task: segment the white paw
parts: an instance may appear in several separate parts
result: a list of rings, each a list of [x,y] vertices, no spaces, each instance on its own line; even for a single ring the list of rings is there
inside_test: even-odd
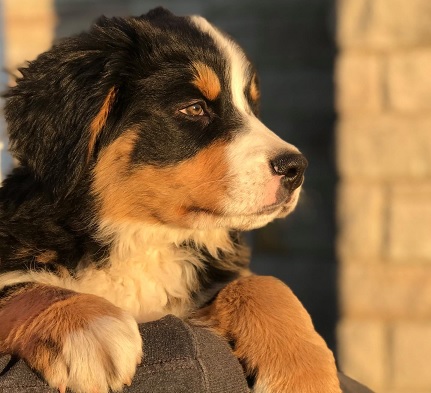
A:
[[[77,393],[107,393],[109,389],[120,392],[125,384],[130,385],[138,364],[141,360],[142,354],[142,341],[137,324],[133,317],[122,311],[119,317],[115,316],[100,316],[94,319],[84,328],[72,331],[65,338],[61,354],[44,375],[51,386],[59,389],[61,393],[65,393],[66,387]]]

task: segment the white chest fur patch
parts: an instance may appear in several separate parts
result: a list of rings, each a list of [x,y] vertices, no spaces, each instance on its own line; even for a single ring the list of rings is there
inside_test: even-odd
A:
[[[157,319],[169,313],[183,318],[191,309],[190,294],[198,288],[197,272],[205,267],[194,249],[180,246],[183,242],[192,240],[196,245],[205,245],[209,253],[216,256],[218,250],[231,251],[232,243],[226,230],[208,232],[179,230],[175,232],[158,227],[144,228],[140,225],[129,225],[119,230],[106,225],[103,230],[105,236],[108,232],[115,233],[110,257],[105,267],[97,269],[93,266],[80,268],[73,277],[67,274],[61,277],[50,273],[32,271],[7,273],[0,276],[0,287],[28,281],[57,286],[79,292],[92,294],[103,297],[132,315],[139,323]]]
[[[196,269],[203,268],[200,261],[190,252],[170,246],[166,246],[162,249],[148,247],[137,255],[131,255],[126,259],[118,259],[117,255],[112,256],[109,267],[102,269],[87,268],[81,271],[71,283],[73,285],[72,289],[86,293],[91,293],[105,298],[119,307],[131,313],[139,323],[157,319],[169,313],[181,316],[189,309],[189,297],[191,291],[197,289]]]

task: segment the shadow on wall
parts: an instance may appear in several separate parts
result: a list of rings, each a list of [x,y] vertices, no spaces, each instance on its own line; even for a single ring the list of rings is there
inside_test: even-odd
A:
[[[139,15],[161,4],[177,14],[201,14],[228,32],[244,47],[260,73],[262,93],[262,120],[283,138],[299,147],[308,159],[310,164],[306,176],[304,196],[295,214],[286,220],[279,221],[253,233],[250,237],[254,248],[252,268],[257,273],[275,275],[288,283],[303,302],[311,314],[317,329],[333,349],[335,345],[335,326],[337,315],[336,282],[334,203],[335,176],[333,146],[334,111],[333,104],[333,69],[335,50],[331,28],[333,5],[333,0],[271,0],[264,2],[260,0],[239,0],[234,2],[225,0],[144,1],[138,0],[55,0],[56,9],[59,19],[57,37],[69,35],[88,28],[90,22],[102,14],[108,16]]]

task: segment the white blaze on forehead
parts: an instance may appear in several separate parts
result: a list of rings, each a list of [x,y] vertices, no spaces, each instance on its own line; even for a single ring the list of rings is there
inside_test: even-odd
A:
[[[234,104],[240,111],[246,111],[249,106],[244,93],[244,90],[247,84],[247,72],[249,65],[249,63],[243,51],[236,43],[229,39],[202,17],[198,16],[192,16],[191,20],[201,31],[210,35],[221,52],[225,55],[228,62],[229,63],[228,76],[230,83],[232,98]]]
[[[245,90],[249,82],[249,63],[242,49],[235,43],[214,27],[202,17],[194,16],[190,19],[200,31],[209,35],[219,50],[224,56],[228,64],[226,72],[226,77],[229,82],[233,104],[241,114],[243,124],[242,131],[237,133],[226,149],[226,156],[229,163],[229,176],[232,180],[232,187],[227,191],[223,205],[223,211],[228,216],[238,218],[238,227],[256,228],[269,222],[279,213],[277,212],[262,217],[259,223],[257,215],[250,218],[250,214],[258,211],[276,200],[277,189],[281,186],[279,177],[274,177],[271,165],[271,159],[281,153],[297,153],[298,151],[294,146],[287,143],[266,127],[253,113],[250,109],[246,95]],[[241,216],[244,221],[242,226]],[[251,224],[246,220],[252,220]]]

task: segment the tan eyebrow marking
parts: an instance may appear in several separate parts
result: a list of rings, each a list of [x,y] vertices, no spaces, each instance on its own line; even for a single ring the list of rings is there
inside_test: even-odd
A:
[[[258,101],[258,100],[260,97],[260,92],[257,84],[256,75],[254,74],[251,81],[249,93],[250,93],[250,96],[253,101]]]
[[[195,78],[192,82],[202,93],[206,98],[210,100],[214,100],[220,95],[221,91],[221,86],[220,81],[217,75],[213,69],[204,63],[198,62],[193,63],[193,67],[195,71]]]

